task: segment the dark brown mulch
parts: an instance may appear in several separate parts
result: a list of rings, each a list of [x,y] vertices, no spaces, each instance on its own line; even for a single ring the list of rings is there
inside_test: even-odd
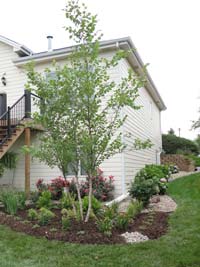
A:
[[[60,210],[55,209],[51,210],[56,214],[55,218],[51,221],[49,225],[33,228],[38,223],[33,221],[28,221],[27,216],[27,210],[17,212],[19,213],[15,217],[0,211],[0,223],[8,226],[12,229],[16,231],[21,232],[32,235],[38,237],[45,237],[50,240],[59,240],[67,242],[83,244],[114,244],[125,243],[125,240],[119,235],[125,231],[113,229],[111,237],[108,237],[103,234],[99,232],[94,220],[91,220],[87,223],[73,221],[69,230],[67,231],[62,229],[61,222],[61,217]],[[169,214],[161,212],[154,213],[144,214],[140,213],[128,227],[126,231],[131,232],[137,231],[147,236],[151,239],[156,239],[163,235],[167,232],[168,226],[168,218]]]

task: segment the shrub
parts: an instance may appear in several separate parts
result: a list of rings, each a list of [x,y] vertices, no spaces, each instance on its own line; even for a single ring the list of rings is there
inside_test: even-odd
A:
[[[107,236],[111,236],[112,234],[113,223],[111,219],[107,217],[104,218],[99,220],[97,220],[97,226],[100,232],[101,232],[105,235]]]
[[[163,194],[166,192],[167,186],[167,181],[160,182],[161,177],[162,178],[166,178],[168,181],[168,179],[170,176],[170,169],[168,165],[158,165],[150,164],[152,165],[147,165],[136,174],[135,179],[136,183],[137,183],[141,180],[146,180],[150,179],[153,180],[152,187],[153,185],[153,189],[156,189],[156,192],[154,193],[159,193]],[[151,183],[148,183],[148,187],[150,184]],[[157,188],[157,186],[158,187],[158,191]]]
[[[4,205],[5,209],[6,212],[12,215],[15,215],[17,213],[18,207],[18,200],[16,192],[8,190],[9,191],[3,191],[1,194],[1,200]]]
[[[101,208],[102,205],[101,204],[93,195],[92,198],[92,209],[95,214],[98,213],[98,212]],[[83,211],[87,211],[89,203],[89,197],[87,196],[86,195],[83,199],[82,203],[83,209]]]
[[[37,207],[42,208],[42,207],[46,208],[50,208],[52,205],[51,197],[51,193],[48,191],[43,191],[37,202]]]
[[[43,207],[40,209],[40,211],[38,216],[39,222],[39,224],[42,225],[47,225],[50,221],[51,219],[55,217],[55,214],[49,210]]]
[[[122,213],[118,214],[118,215],[115,220],[115,224],[118,229],[122,230],[126,230],[130,221],[130,218],[127,213]]]
[[[104,178],[102,170],[98,169],[97,174],[96,176],[92,178],[93,188],[93,194],[95,197],[97,199],[101,201],[107,201],[113,198],[112,191],[113,193],[114,185],[114,177],[112,176],[107,177],[109,178]],[[88,195],[89,187],[88,178],[86,178],[86,181],[81,183],[80,185],[80,189],[81,197]],[[69,188],[69,192],[73,194],[73,195],[77,195],[77,192],[75,182],[73,179],[70,183]]]
[[[38,190],[39,193],[42,193],[43,191],[47,191],[48,187],[47,184],[44,183],[43,179],[38,179],[37,183],[36,181],[36,186]]]
[[[148,180],[138,178],[138,179],[133,182],[132,183],[130,188],[129,191],[130,196],[137,199],[138,201],[142,201],[145,207],[148,203],[150,198],[155,194],[159,193],[158,181],[154,178],[155,179],[146,179]]]
[[[69,182],[63,178],[59,176],[59,177],[56,178],[51,180],[51,182],[49,186],[48,184],[48,189],[52,194],[52,198],[55,199],[60,199],[62,196],[64,186],[65,187],[69,186]]]
[[[36,210],[34,209],[29,209],[28,212],[28,218],[31,220],[36,220],[38,218],[38,214]]]

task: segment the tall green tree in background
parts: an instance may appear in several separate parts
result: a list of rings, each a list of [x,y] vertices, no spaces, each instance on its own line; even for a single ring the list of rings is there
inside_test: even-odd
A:
[[[82,205],[79,188],[79,180],[80,168],[83,168],[88,177],[89,185],[89,201],[88,210],[84,219],[87,223],[91,210],[92,186],[92,177],[96,175],[97,169],[102,163],[105,160],[120,152],[126,148],[126,144],[122,140],[122,136],[121,127],[127,118],[122,112],[123,107],[129,106],[134,109],[140,109],[134,102],[138,96],[138,89],[144,85],[144,78],[129,70],[128,74],[117,83],[110,79],[109,70],[116,67],[121,59],[126,58],[127,53],[119,49],[112,58],[106,58],[100,55],[100,41],[102,36],[96,28],[97,22],[97,16],[90,13],[85,5],[78,2],[80,1],[68,1],[65,9],[65,13],[67,20],[67,25],[66,29],[70,39],[74,41],[76,45],[67,59],[68,63],[62,67],[54,63],[52,68],[55,72],[53,80],[51,77],[51,69],[45,69],[45,75],[36,72],[33,65],[29,65],[28,70],[28,79],[27,88],[41,97],[43,101],[37,101],[37,105],[43,110],[42,114],[38,113],[35,114],[35,120],[43,126],[45,131],[41,138],[40,152],[36,155],[50,166],[58,166],[65,176],[69,166],[75,175],[82,220],[83,218]],[[149,141],[141,141],[137,140],[130,149],[135,147],[144,148],[149,146]]]

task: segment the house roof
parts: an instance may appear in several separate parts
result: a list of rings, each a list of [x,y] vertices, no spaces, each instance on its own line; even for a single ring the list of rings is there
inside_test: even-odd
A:
[[[132,51],[128,55],[127,59],[132,67],[137,73],[142,74],[143,74],[144,64],[139,54],[130,37],[123,37],[125,38],[111,39],[113,40],[101,41],[100,43],[101,51],[110,50],[123,49],[127,51]],[[19,67],[29,62],[34,61],[36,64],[39,63],[47,62],[53,60],[58,60],[65,59],[67,55],[68,55],[73,51],[75,46],[71,46],[62,48],[58,49],[54,49],[53,51],[46,51],[38,53],[33,53],[21,58],[14,60],[15,65]],[[160,110],[164,110],[167,109],[151,77],[147,71],[146,74],[146,81],[147,79],[146,86],[145,86],[147,90],[154,100]]]
[[[14,51],[15,52],[21,57],[28,56],[32,54],[33,53],[30,49],[25,46],[14,41],[1,35],[0,36],[0,42],[1,42],[10,46],[13,47]]]

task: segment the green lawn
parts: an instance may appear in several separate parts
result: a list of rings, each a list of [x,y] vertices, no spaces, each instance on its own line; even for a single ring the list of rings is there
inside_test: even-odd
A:
[[[113,246],[109,245],[77,245],[51,241],[40,239],[14,232],[3,226],[0,226],[0,267],[39,267],[84,266],[101,266],[105,267],[109,266],[132,267],[195,267],[200,267],[200,174],[195,174],[172,182],[169,187],[169,194],[178,202],[178,210],[170,217],[170,229],[167,235],[158,240],[148,242],[134,245],[117,245]]]

